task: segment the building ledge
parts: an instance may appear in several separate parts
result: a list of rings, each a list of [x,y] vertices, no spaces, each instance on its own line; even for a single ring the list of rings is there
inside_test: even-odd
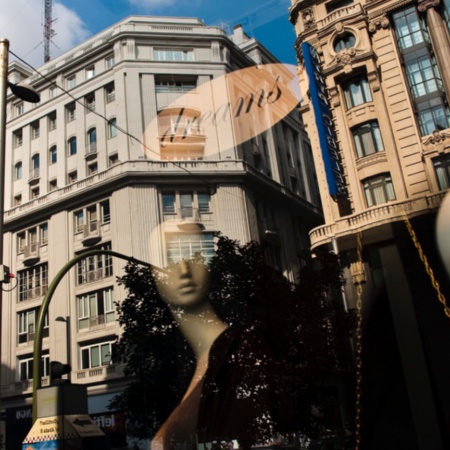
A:
[[[405,212],[410,217],[418,216],[424,214],[429,213],[438,209],[448,191],[444,191],[437,194],[424,196],[419,198],[403,201],[392,202],[368,209],[362,212],[341,218],[334,223],[318,227],[310,231],[311,250],[322,245],[329,244],[335,239],[339,239],[353,236],[357,233],[375,229],[381,226],[394,222],[403,220]]]

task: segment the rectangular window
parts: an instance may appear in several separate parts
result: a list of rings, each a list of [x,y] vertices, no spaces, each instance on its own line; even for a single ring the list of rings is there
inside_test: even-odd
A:
[[[86,79],[88,80],[94,77],[95,75],[95,67],[93,66],[89,66],[91,67],[86,68]]]
[[[48,115],[49,126],[49,130],[51,131],[56,129],[57,125],[57,118],[56,111]]]
[[[393,15],[396,36],[399,47],[403,50],[424,42],[428,42],[429,40],[423,20],[419,15],[415,7],[411,7]]]
[[[77,181],[77,171],[73,171],[68,174],[68,182],[69,184],[74,183]]]
[[[21,356],[18,360],[18,377],[19,381],[25,381],[32,380],[33,376],[33,362],[34,360],[33,355],[29,354],[31,355]],[[42,377],[48,377],[50,374],[50,359],[49,354],[43,354],[41,360],[41,373]]]
[[[58,88],[56,86],[52,86],[51,88],[50,86],[49,93],[49,98],[51,99],[55,98],[58,94]]]
[[[49,181],[49,190],[50,192],[56,190],[57,188],[57,180],[55,179]]]
[[[379,152],[384,150],[383,144],[382,140],[381,135],[377,121],[372,121],[361,125],[353,129],[352,132],[358,158],[361,158],[368,155]]]
[[[84,223],[84,212],[82,209],[81,211],[77,211],[74,213],[75,233],[81,232],[83,231]]]
[[[75,74],[66,78],[66,81],[67,89],[71,89],[75,87],[76,85],[76,76]]]
[[[369,178],[363,181],[363,186],[368,207],[379,205],[386,203],[389,201],[395,200],[395,194],[390,173],[381,175]]]
[[[106,200],[100,203],[100,210],[102,223],[110,223],[111,218],[110,209],[110,205],[109,200]]]
[[[93,255],[95,256],[90,256],[84,259],[77,264],[77,284],[79,285],[94,282],[113,275],[112,255]],[[112,249],[110,244],[105,244],[100,247],[96,247],[99,249],[108,250]]]
[[[357,79],[352,80],[344,84],[343,87],[344,95],[347,109],[366,103],[372,101],[372,97],[371,92],[367,78],[364,76],[362,76]]]
[[[196,88],[196,79],[175,80],[173,76],[169,78],[155,79],[155,90],[157,93],[174,92],[188,92]]]
[[[189,193],[190,194],[186,193],[187,194],[180,194],[180,206],[181,218],[192,218],[194,214],[193,207],[193,195]]]
[[[44,245],[48,244],[48,226],[46,222],[45,224],[43,224],[39,225],[38,230],[39,228],[39,241],[40,245]]]
[[[23,101],[15,106],[15,110],[16,116],[17,117],[23,114],[24,112],[24,106]]]
[[[93,93],[88,95],[85,98],[85,107],[86,107],[88,111],[95,111],[95,94]]]
[[[76,104],[74,103],[72,103],[66,106],[67,122],[71,122],[71,121],[75,120],[76,116]]]
[[[33,309],[17,313],[18,325],[17,324],[18,332],[18,344],[29,343],[34,341],[35,329],[37,318],[38,318],[39,308],[33,308]],[[49,337],[49,330],[48,313],[44,320],[43,337]]]
[[[30,197],[31,199],[35,199],[39,197],[40,191],[39,187],[32,187],[34,188],[30,188]]]
[[[87,172],[87,176],[96,174],[98,171],[98,165],[95,161],[94,163],[88,164],[88,168]]]
[[[450,127],[450,111],[448,106],[444,104],[443,99],[439,96],[424,102],[417,103],[416,105],[419,124],[421,135],[423,136],[431,134],[436,130],[443,130]]]
[[[115,101],[115,87],[114,83],[111,84],[105,87],[106,101],[106,103],[111,103]]]
[[[105,59],[105,63],[106,69],[109,69],[113,67],[115,63],[115,59],[114,55],[113,55],[106,58]]]
[[[39,121],[36,121],[31,124],[31,133],[32,139],[35,139],[39,137],[40,135],[40,125]]]
[[[158,61],[193,61],[194,57],[193,50],[191,49],[154,49],[154,59]]]
[[[97,343],[81,345],[80,346],[80,354],[81,368],[82,370],[94,368],[111,364],[112,346],[114,344],[114,340]]]
[[[108,163],[109,167],[110,167],[118,163],[119,161],[119,159],[118,154],[114,154],[109,156]]]
[[[106,288],[108,289],[100,290],[86,294],[77,297],[78,325],[78,330],[87,329],[108,323],[114,322],[115,318],[115,311],[113,297],[113,288]]]
[[[18,272],[18,283],[19,287],[18,292],[18,301],[20,302],[44,296],[47,291],[48,285],[48,268],[47,264],[42,264],[42,265],[34,267]]]
[[[104,200],[102,202],[90,205],[80,210],[74,212],[74,225],[75,233],[84,232],[86,231],[86,227],[89,232],[96,231],[98,230],[98,217],[100,217],[101,224],[110,223],[111,218],[110,209],[110,205],[109,200]]]
[[[175,194],[163,194],[162,197],[163,209],[163,213],[166,214],[173,214],[176,212],[175,199]]]
[[[48,242],[48,223],[43,223],[35,227],[33,227],[19,233],[17,233],[17,253],[25,253],[25,256],[30,256],[37,253],[39,245],[46,245]]]
[[[208,194],[198,194],[197,199],[198,197],[198,204],[199,212],[202,213],[206,213],[210,212],[210,195]]]
[[[166,220],[181,219],[193,218],[196,220],[200,220],[199,213],[207,213],[211,212],[210,203],[210,195],[206,193],[197,193],[196,191],[190,192],[181,192],[162,193],[162,206],[164,215],[176,215],[176,217],[166,217]]]
[[[214,238],[213,233],[205,233],[201,234],[176,234],[168,235],[167,242],[168,263],[176,263],[183,259],[188,259],[196,255],[200,255],[204,258],[206,263],[215,255],[214,242]]]
[[[21,128],[20,130],[13,131],[13,141],[14,147],[20,147],[23,143],[23,133]]]
[[[414,55],[405,55],[405,68],[410,88],[414,98],[416,98],[439,91],[443,91],[442,81],[440,77],[435,59],[430,56],[427,48],[422,48],[421,51],[414,52]],[[421,54],[420,56],[416,56],[416,54]]]
[[[450,188],[450,154],[444,154],[432,160],[434,167],[438,184],[440,190],[445,190]]]

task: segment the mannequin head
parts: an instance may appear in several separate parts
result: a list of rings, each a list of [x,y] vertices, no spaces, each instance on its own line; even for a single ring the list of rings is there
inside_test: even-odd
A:
[[[185,309],[194,309],[207,301],[209,286],[209,280],[210,278],[207,266],[188,260],[183,259],[173,266],[171,270],[164,279],[159,279],[156,284],[159,293],[164,302],[170,307],[177,307]]]

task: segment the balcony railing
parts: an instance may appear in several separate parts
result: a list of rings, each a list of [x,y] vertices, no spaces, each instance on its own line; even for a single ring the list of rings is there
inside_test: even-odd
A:
[[[90,378],[96,377],[111,378],[115,378],[123,376],[123,372],[121,366],[116,364],[112,364],[89,369],[82,370],[76,372],[75,376],[77,380],[87,380]]]
[[[48,289],[48,285],[42,285],[44,286],[40,286],[33,288],[27,290],[19,291],[19,302],[25,301],[37,298],[45,295]]]
[[[98,281],[104,278],[112,275],[112,266],[108,266],[104,268],[100,268],[81,273],[78,274],[77,279],[77,285],[85,284]]]
[[[441,192],[431,196],[426,196],[416,199],[398,202],[392,202],[370,208],[360,213],[349,216],[338,220],[333,224],[321,226],[314,229],[310,232],[311,247],[314,248],[323,244],[328,243],[335,237],[350,235],[359,230],[363,231],[369,229],[371,229],[389,222],[403,220],[403,214],[413,215],[417,215],[437,209],[440,205],[447,192]]]
[[[361,14],[362,10],[362,7],[360,3],[354,3],[356,4],[346,6],[342,8],[336,10],[327,15],[325,18],[317,21],[317,27],[319,30],[334,22],[343,20],[343,19],[356,14]]]
[[[90,142],[86,147],[86,151],[85,155],[87,156],[92,155],[97,153],[97,142]]]

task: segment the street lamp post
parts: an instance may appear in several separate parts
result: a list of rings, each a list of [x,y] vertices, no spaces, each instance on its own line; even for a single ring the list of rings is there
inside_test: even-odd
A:
[[[69,373],[68,374],[68,378],[70,381],[71,377],[72,364],[71,361],[71,336],[70,317],[68,316],[65,317],[59,316],[54,320],[57,322],[62,322],[65,324],[66,330],[66,353],[67,363],[71,368]]]
[[[25,101],[35,103],[40,101],[39,95],[35,90],[28,86],[24,85],[14,85],[8,81],[8,62],[9,40],[0,37],[0,271],[0,280],[2,280],[0,283],[0,337],[2,333],[2,285],[5,275],[3,269],[3,246],[4,224],[4,198],[5,176],[5,159],[6,121],[6,114],[7,92],[8,86],[15,96]],[[1,344],[0,345],[0,364],[2,359]],[[0,390],[1,388],[1,373],[0,375]]]

